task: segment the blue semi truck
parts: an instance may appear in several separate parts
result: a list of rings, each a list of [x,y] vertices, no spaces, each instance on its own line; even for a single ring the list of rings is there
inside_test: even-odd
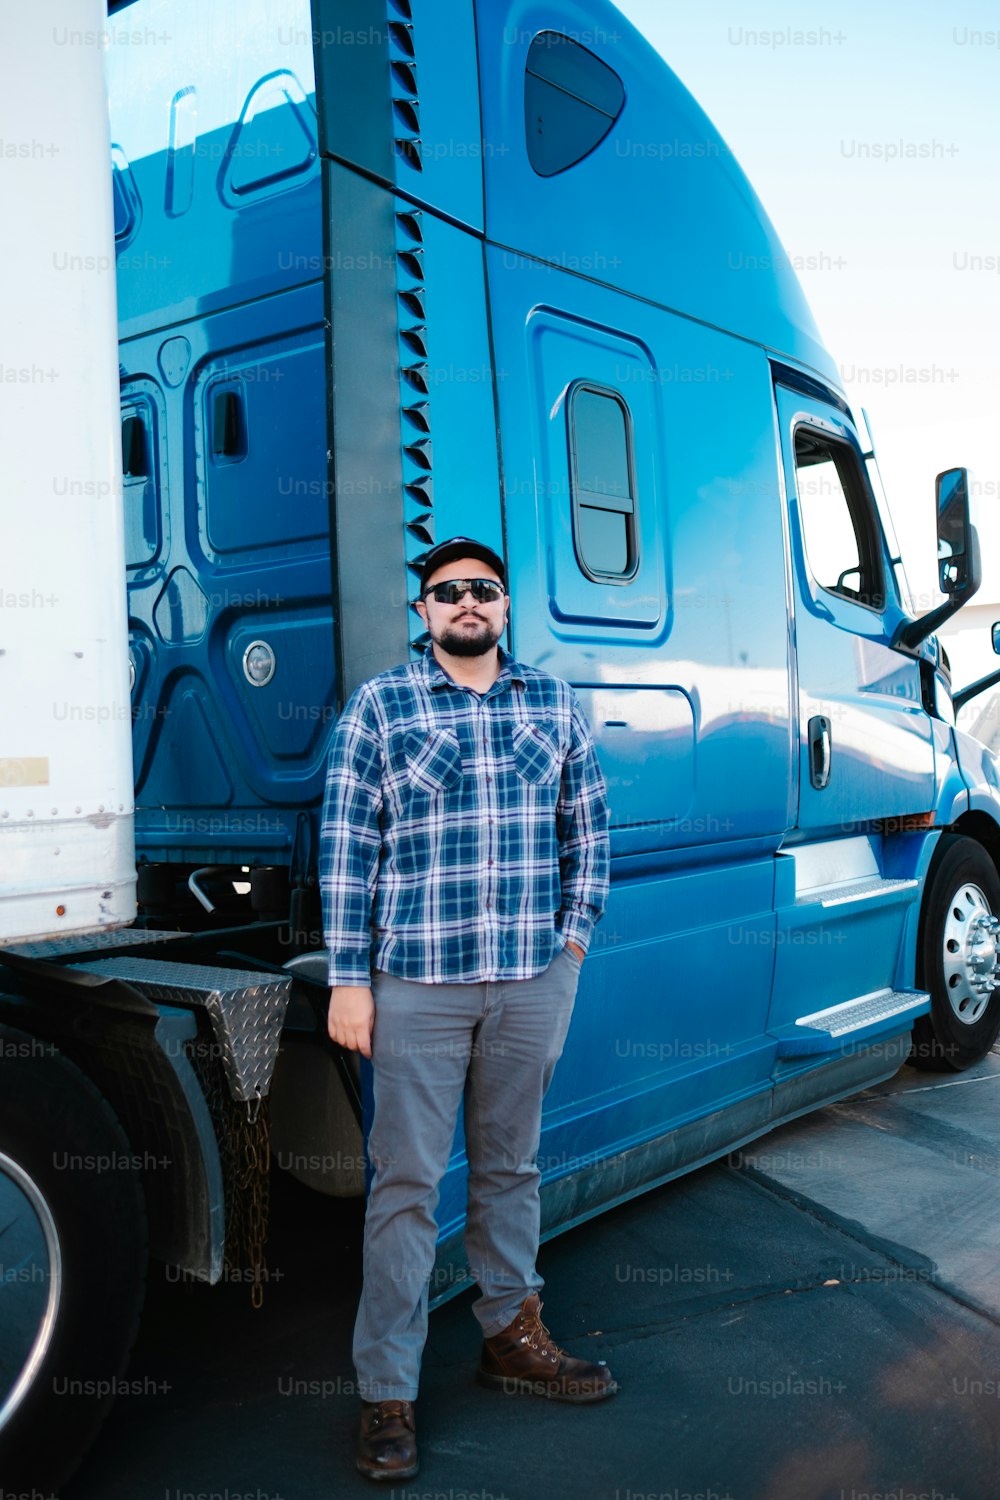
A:
[[[472,532],[508,559],[513,652],[571,681],[589,714],[611,797],[612,888],[542,1124],[543,1228],[547,1237],[901,1067],[964,1068],[985,1055],[999,1029],[1000,767],[953,723],[955,695],[935,630],[979,585],[979,558],[962,469],[937,477],[941,608],[914,619],[865,421],[857,422],[771,223],[726,145],[660,56],[603,0],[134,0],[110,6],[107,68],[117,297],[121,462],[105,512],[117,514],[129,613],[114,671],[128,670],[135,806],[94,810],[90,823],[133,817],[136,890],[122,906],[59,887],[54,855],[34,864],[33,925],[6,924],[0,948],[0,1208],[20,1257],[1,1278],[0,1432],[30,1478],[65,1476],[95,1432],[108,1400],[61,1398],[52,1424],[52,1384],[84,1370],[114,1390],[137,1327],[147,1256],[214,1282],[240,1264],[261,1292],[266,1260],[266,1154],[319,1192],[362,1195],[370,1077],[329,1042],[317,856],[326,749],[339,708],[359,681],[428,648],[413,604],[422,557],[436,540]],[[436,1301],[467,1285],[462,1249],[466,1168],[460,1124],[440,1200]],[[0,811],[26,829],[49,773],[8,734]],[[53,1170],[68,1149],[79,1168]]]

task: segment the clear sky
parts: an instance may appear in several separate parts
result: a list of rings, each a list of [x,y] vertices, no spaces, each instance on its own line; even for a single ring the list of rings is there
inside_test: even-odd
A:
[[[845,0],[833,7],[760,0],[752,7],[729,0],[617,0],[620,9],[652,42],[709,115],[748,174],[796,265],[816,265],[798,272],[825,341],[842,372],[851,405],[870,412],[882,473],[919,609],[929,607],[936,577],[932,483],[938,470],[962,463],[973,471],[975,512],[984,551],[985,579],[981,599],[1000,597],[1000,5],[960,0],[952,8],[925,0],[906,6],[898,0]]]

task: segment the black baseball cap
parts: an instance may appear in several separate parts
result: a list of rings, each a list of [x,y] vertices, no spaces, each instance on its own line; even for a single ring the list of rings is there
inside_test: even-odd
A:
[[[503,561],[495,551],[486,545],[471,538],[458,536],[447,540],[432,548],[423,561],[420,579],[420,592],[422,596],[429,579],[437,569],[451,561],[464,557],[476,558],[484,562],[496,573],[506,589],[506,579]]]

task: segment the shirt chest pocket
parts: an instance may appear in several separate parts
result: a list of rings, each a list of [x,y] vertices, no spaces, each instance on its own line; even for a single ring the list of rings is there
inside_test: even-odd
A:
[[[561,763],[554,726],[543,721],[514,723],[512,735],[512,745],[515,767],[518,774],[524,781],[540,785],[548,785],[556,781],[560,773]]]
[[[456,786],[462,779],[462,755],[457,735],[451,730],[411,731],[406,735],[404,744],[407,778],[413,790],[432,795],[443,793]]]

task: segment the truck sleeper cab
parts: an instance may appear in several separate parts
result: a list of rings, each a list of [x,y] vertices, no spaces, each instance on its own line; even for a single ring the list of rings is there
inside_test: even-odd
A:
[[[1000,777],[991,755],[955,731],[943,656],[911,618],[875,496],[870,439],[859,432],[776,233],[724,142],[661,59],[606,0],[210,0],[171,0],[163,45],[109,55],[139,895],[134,927],[6,939],[0,1021],[21,1037],[45,1039],[66,1066],[43,1084],[58,1097],[74,1067],[105,1104],[93,1131],[163,1153],[166,1167],[135,1172],[115,1211],[134,1225],[140,1198],[154,1257],[215,1281],[240,1254],[239,1135],[252,1125],[300,1180],[331,1194],[362,1194],[371,1075],[328,1044],[317,857],[326,749],[338,709],[359,681],[429,647],[413,605],[422,556],[437,541],[471,531],[504,553],[512,593],[510,649],[573,683],[591,721],[612,804],[612,893],[585,969],[567,1047],[546,1102],[539,1156],[545,1237],[757,1137],[782,1121],[891,1075],[910,1054],[927,1066],[964,1067],[985,1053],[1000,1026],[995,939],[1000,901]],[[460,1123],[439,1201],[434,1303],[462,1290],[466,1164]],[[38,1264],[52,1264],[46,1225],[76,1211],[36,1170],[30,1189]],[[955,601],[975,585],[975,541],[960,503],[950,510]],[[141,1287],[118,1309],[105,1366],[125,1361]],[[166,0],[113,5],[112,23],[158,29]],[[43,1423],[44,1403],[21,1392],[6,1425]],[[35,1397],[64,1351],[56,1339],[32,1364]],[[262,1269],[261,1218],[242,1249]],[[0,1124],[14,1138],[25,1113],[5,1111]]]

